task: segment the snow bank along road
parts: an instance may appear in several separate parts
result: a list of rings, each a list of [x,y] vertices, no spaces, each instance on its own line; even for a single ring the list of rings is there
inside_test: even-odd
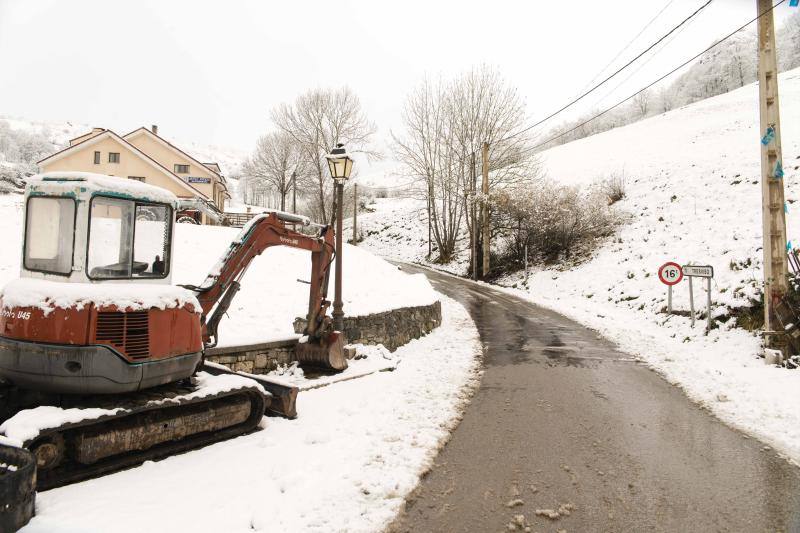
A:
[[[434,467],[408,502],[406,510],[389,529],[393,531],[499,531],[508,529],[542,531],[800,531],[800,470],[762,443],[733,430],[691,402],[677,388],[588,329],[560,315],[495,289],[439,273],[424,271],[437,289],[465,305],[475,321],[485,348],[485,370],[480,387]],[[404,270],[414,272],[422,270],[405,264]]]

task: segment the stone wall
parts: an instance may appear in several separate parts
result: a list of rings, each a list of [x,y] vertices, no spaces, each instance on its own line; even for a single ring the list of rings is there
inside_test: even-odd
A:
[[[441,304],[439,301],[427,306],[407,307],[371,315],[344,318],[345,335],[348,343],[373,345],[382,343],[388,350],[392,351],[412,340],[426,335],[441,324]],[[206,360],[225,365],[234,370],[257,374],[267,373],[275,369],[280,365],[287,365],[295,361],[294,349],[297,342],[294,338],[273,342],[231,347],[218,347],[206,350]],[[305,326],[305,320],[297,318],[294,325],[295,331],[301,334]]]
[[[224,347],[218,347],[206,350],[206,360],[225,365],[235,371],[240,371],[257,374],[267,373],[275,369],[280,365],[287,365],[295,360],[294,352],[297,341],[293,338],[279,341],[242,346]]]
[[[351,317],[345,316],[344,321],[344,332],[348,343],[373,345],[382,344],[388,349],[392,351],[412,340],[426,335],[441,324],[441,303],[438,301],[430,305],[401,308],[377,314]],[[294,324],[295,332],[302,333],[305,326],[305,319],[297,318]]]

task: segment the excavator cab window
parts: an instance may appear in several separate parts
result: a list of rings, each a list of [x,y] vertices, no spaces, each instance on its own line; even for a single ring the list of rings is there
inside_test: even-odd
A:
[[[96,196],[91,200],[87,268],[90,279],[164,278],[168,274],[172,219],[172,210],[168,205],[141,203],[131,200],[100,196]]]
[[[69,275],[72,269],[76,203],[72,198],[58,197],[30,197],[27,203],[24,254],[24,264],[26,269],[56,274]]]

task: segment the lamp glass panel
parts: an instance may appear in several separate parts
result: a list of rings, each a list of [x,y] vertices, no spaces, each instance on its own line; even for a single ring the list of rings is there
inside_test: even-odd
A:
[[[330,159],[329,161],[329,165],[331,172],[332,178],[346,178],[345,172],[346,168],[346,158]]]

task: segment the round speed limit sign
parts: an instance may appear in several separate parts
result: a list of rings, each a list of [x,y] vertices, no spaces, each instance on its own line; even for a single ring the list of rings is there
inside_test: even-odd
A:
[[[674,262],[667,262],[659,268],[658,275],[661,282],[669,286],[678,284],[683,279],[683,272],[681,266]]]

